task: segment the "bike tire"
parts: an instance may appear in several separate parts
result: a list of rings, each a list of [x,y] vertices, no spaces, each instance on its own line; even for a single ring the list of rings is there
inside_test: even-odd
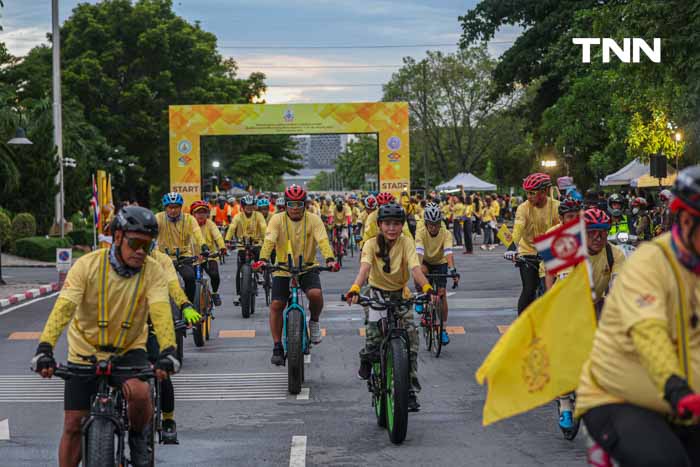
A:
[[[246,319],[250,317],[251,313],[251,301],[254,291],[252,283],[253,279],[253,272],[250,264],[245,263],[241,265],[241,289],[239,292],[242,316]]]
[[[383,381],[382,377],[381,364],[377,362],[373,364],[372,373],[370,377],[372,382],[372,404],[374,408],[378,427],[386,428],[387,424],[386,409],[386,394],[383,389],[382,382]]]
[[[441,352],[442,346],[442,333],[444,329],[444,325],[442,317],[442,300],[441,298],[437,305],[438,306],[431,305],[432,320],[433,333],[432,331],[433,339],[433,345],[432,352],[435,358],[439,358]]]
[[[117,447],[118,441],[118,434],[115,426],[109,419],[101,417],[97,417],[89,426],[85,435],[85,440],[86,446],[84,464],[87,467],[99,467],[120,465],[121,461],[118,457]]]
[[[304,323],[302,319],[302,314],[296,310],[292,310],[287,317],[287,360],[288,382],[288,391],[292,394],[300,394],[303,378],[303,374],[304,358],[302,344],[302,336]]]
[[[194,307],[201,315],[206,316],[206,309],[207,303],[204,289],[199,282],[196,286]],[[192,334],[194,342],[197,347],[201,347],[205,345],[205,338],[203,326],[203,322],[201,320],[192,326]]]
[[[409,355],[407,344],[403,338],[394,338],[389,341],[386,354],[386,372],[385,383],[387,423],[387,430],[391,442],[395,444],[401,444],[405,439],[407,431],[408,413],[409,379]]]
[[[431,314],[430,310],[429,305],[423,308],[423,313],[427,316],[426,321],[426,325],[422,327],[424,340],[425,340],[426,350],[431,351],[432,350],[433,336],[433,328],[432,323],[430,319]]]
[[[176,356],[182,366],[184,359],[184,345],[185,331],[177,331],[176,334]],[[182,319],[182,314],[179,308],[171,300],[171,310],[173,317],[174,321],[178,321]]]
[[[271,279],[269,273],[270,272],[266,272],[264,282],[264,287],[263,285],[265,296],[266,306],[269,306],[271,302]]]

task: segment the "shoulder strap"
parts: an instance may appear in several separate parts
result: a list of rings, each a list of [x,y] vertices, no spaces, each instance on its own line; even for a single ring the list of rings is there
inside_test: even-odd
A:
[[[138,299],[143,287],[143,278],[146,267],[146,263],[145,262],[140,271],[136,277],[136,279],[131,296],[131,299],[125,320],[122,322],[120,332],[114,344],[117,353],[121,353],[121,348],[127,333],[131,327],[133,319],[135,313],[135,309]]]
[[[110,250],[105,247],[100,259],[100,265],[98,273],[98,345],[103,346],[107,346],[107,328],[109,323],[108,292],[109,255]]]
[[[612,272],[614,264],[614,256],[612,250],[612,248],[610,244],[606,242],[605,248],[606,250],[607,261],[609,269],[612,275]]]

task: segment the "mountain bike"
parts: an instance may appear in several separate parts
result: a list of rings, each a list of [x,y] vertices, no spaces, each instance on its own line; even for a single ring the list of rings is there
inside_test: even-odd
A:
[[[423,313],[425,320],[423,327],[423,334],[425,341],[427,350],[431,352],[435,358],[439,358],[442,347],[442,334],[444,330],[444,324],[442,314],[443,302],[447,297],[438,296],[438,300],[437,304],[430,302],[425,306]],[[458,283],[456,280],[461,276],[457,273],[453,274],[426,274],[434,290],[438,291],[437,278],[453,278],[453,289],[457,287]],[[417,304],[415,309],[418,313],[421,304]]]
[[[401,444],[406,437],[408,417],[408,405],[410,385],[410,344],[407,330],[403,327],[400,313],[401,307],[410,307],[416,304],[424,304],[430,301],[430,296],[426,294],[416,294],[409,299],[385,299],[379,292],[372,297],[360,295],[358,302],[361,306],[367,306],[374,310],[385,312],[384,316],[379,320],[378,325],[382,339],[379,352],[379,360],[372,363],[372,370],[367,383],[369,391],[372,395],[372,403],[378,425],[387,429],[390,440],[395,444]]]
[[[125,440],[129,427],[127,402],[123,397],[121,386],[117,381],[131,378],[148,379],[151,390],[151,399],[154,405],[154,417],[148,427],[148,448],[151,467],[155,465],[155,443],[156,433],[160,443],[162,424],[162,415],[160,411],[160,383],[156,380],[152,366],[141,367],[121,366],[114,363],[112,359],[97,361],[94,356],[89,359],[92,365],[78,365],[70,363],[56,367],[54,374],[62,379],[79,378],[97,381],[97,393],[93,395],[89,416],[83,420],[81,428],[81,445],[83,465],[90,467],[107,467],[132,465],[125,452]]]
[[[506,251],[504,254],[504,259],[514,263],[514,267],[518,268],[522,267],[531,268],[535,270],[539,273],[539,264],[541,259],[538,255],[537,259],[533,259],[528,257],[521,256],[515,251]],[[542,296],[546,290],[543,278],[540,278],[538,286],[536,292],[536,297],[538,298]]]
[[[255,298],[258,293],[258,287],[260,280],[257,272],[252,269],[252,263],[256,258],[256,247],[249,237],[245,237],[240,244],[243,248],[243,252],[239,251],[239,265],[236,278],[237,282],[236,287],[239,297],[238,301],[233,303],[240,305],[243,318],[249,318],[255,311]],[[235,249],[237,244],[233,244]],[[267,289],[266,292],[266,301],[267,299]]]
[[[345,253],[345,247],[343,239],[342,240],[341,230],[343,226],[334,225],[332,229],[332,247],[334,255],[340,266],[342,267],[342,259]]]
[[[287,363],[288,377],[288,391],[292,394],[299,394],[304,378],[304,355],[309,354],[311,346],[303,300],[303,295],[300,283],[300,277],[311,272],[332,271],[329,267],[314,266],[312,262],[304,264],[302,255],[299,259],[299,266],[294,266],[290,254],[287,264],[268,265],[264,268],[272,272],[278,271],[290,273],[290,292],[288,302],[283,312],[283,330],[282,339]]]
[[[195,284],[194,307],[202,317],[200,321],[192,326],[192,335],[194,342],[197,347],[201,347],[205,345],[206,340],[210,338],[213,315],[213,307],[212,294],[208,279],[203,273],[203,262],[208,260],[217,258],[219,253],[210,254],[202,261],[196,256],[179,256],[179,250],[174,260],[176,267],[183,264],[193,265],[195,273]]]
[[[355,252],[357,249],[358,236],[357,233],[359,230],[357,225],[348,225],[348,239],[349,237],[348,245],[348,249],[350,252],[351,257],[354,257]]]

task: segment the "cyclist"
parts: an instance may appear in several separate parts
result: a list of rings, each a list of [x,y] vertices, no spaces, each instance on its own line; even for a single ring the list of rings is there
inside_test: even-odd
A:
[[[355,193],[351,193],[348,197],[347,203],[350,208],[352,214],[351,221],[351,227],[350,232],[353,236],[359,232],[358,222],[362,211],[358,205],[358,198]]]
[[[32,361],[32,369],[45,378],[51,378],[56,367],[53,350],[65,327],[69,325],[68,338],[68,362],[84,366],[88,357],[104,360],[117,355],[119,366],[148,366],[146,347],[150,319],[162,350],[155,365],[157,377],[162,380],[179,369],[180,364],[175,355],[175,337],[168,295],[168,288],[160,266],[148,254],[158,233],[158,224],[152,212],[142,207],[129,206],[122,209],[115,217],[112,224],[113,243],[111,247],[89,253],[78,259],[69,271],[63,288],[45,324],[36,353]],[[87,381],[82,378],[72,378],[65,382],[63,433],[59,447],[59,466],[78,466],[81,459],[81,423],[89,411],[92,397],[97,389],[95,381]],[[147,427],[154,412],[148,383],[132,377],[120,383],[128,405],[129,431],[129,442],[133,464],[140,467],[148,465]]]
[[[522,185],[527,194],[527,200],[517,207],[512,237],[513,241],[517,246],[518,254],[531,262],[540,264],[534,244],[534,238],[545,233],[548,229],[559,222],[558,210],[559,202],[549,196],[547,192],[551,185],[551,176],[541,173],[534,173],[525,178]],[[535,268],[529,267],[525,264],[520,264],[519,268],[523,288],[518,303],[518,316],[535,299],[540,280],[539,275],[539,267]]]
[[[623,212],[623,199],[620,194],[614,193],[608,197],[607,204],[608,209],[607,210],[611,220],[611,225],[610,234],[615,235],[620,232],[630,233],[631,231],[630,224],[627,216]]]
[[[260,198],[257,202],[257,209],[262,215],[266,223],[267,223],[269,219],[269,215],[271,214],[270,209],[270,203],[268,199],[266,198]]]
[[[669,205],[672,197],[671,191],[667,189],[663,189],[659,194],[659,199],[661,204],[660,209],[659,221],[655,228],[655,233],[658,235],[662,233],[670,230],[672,222],[672,217],[670,211]]]
[[[219,230],[214,223],[208,219],[209,215],[208,203],[201,201],[195,201],[190,207],[190,212],[195,218],[201,230],[201,233],[210,251],[219,251],[221,255],[225,255],[227,251],[223,238]],[[211,279],[212,293],[212,299],[216,307],[221,306],[221,299],[218,292],[220,284],[220,277],[217,259],[206,260],[203,267]]]
[[[424,210],[425,228],[418,230],[416,236],[416,250],[424,274],[456,274],[452,246],[452,235],[444,226],[442,222],[442,212],[437,204],[429,203]],[[437,293],[442,299],[443,308],[442,315],[444,326],[447,326],[448,310],[446,291],[446,277],[441,277],[434,280],[437,287]],[[441,337],[443,346],[449,344],[449,337],[446,329],[443,329]],[[421,323],[425,325],[425,318],[422,318]]]
[[[276,213],[283,212],[285,209],[285,202],[284,197],[280,196],[276,198],[275,205]]]
[[[417,254],[415,245],[411,237],[402,234],[402,225],[405,225],[405,212],[401,206],[395,203],[389,203],[381,206],[377,217],[380,233],[366,242],[362,251],[360,268],[354,282],[346,295],[346,301],[350,304],[357,302],[362,285],[369,279],[369,287],[386,298],[404,298],[408,291],[407,284],[411,276],[424,293],[433,293],[433,289],[421,269],[421,264]],[[416,396],[421,389],[417,374],[417,358],[419,345],[417,328],[414,323],[412,309],[407,307],[402,309],[403,327],[408,331],[410,351],[410,374],[409,411],[417,411],[421,408]],[[369,379],[373,360],[377,359],[381,337],[377,321],[368,321],[366,328],[365,346],[360,353],[361,365],[357,375],[363,379]]]
[[[233,196],[232,196],[228,198],[228,202],[231,209],[231,221],[240,211],[240,207],[235,197]]]
[[[634,226],[635,232],[640,241],[651,240],[653,236],[654,228],[652,219],[648,211],[648,204],[645,198],[641,197],[637,197],[631,201],[632,212],[634,219]]]
[[[376,236],[379,232],[377,218],[379,210],[378,209],[368,214],[364,224],[364,229],[362,241],[363,245],[370,239]],[[376,196],[376,200],[378,207],[387,204],[395,202],[395,198],[391,193],[385,192],[381,192]],[[413,239],[407,224],[404,224],[402,231],[402,235],[406,235],[411,239]]]
[[[333,212],[333,228],[341,243],[342,253],[344,255],[347,248],[348,236],[348,232],[352,223],[352,210],[344,201],[341,196],[336,197]]]
[[[332,219],[333,213],[332,198],[330,195],[326,195],[324,199],[323,203],[320,209],[320,215],[328,228],[332,224]]]
[[[700,329],[698,325],[697,300],[700,295],[699,267],[700,261],[700,166],[693,166],[680,171],[672,189],[671,211],[675,214],[671,231],[641,245],[631,257],[617,278],[617,282],[606,301],[588,360],[583,367],[577,393],[577,416],[581,416],[591,437],[621,465],[670,466],[687,466],[700,464],[700,396],[697,392],[700,379]]]
[[[193,256],[192,245],[196,246],[196,253],[208,254],[209,248],[203,238],[198,223],[192,215],[181,212],[184,201],[181,194],[173,192],[164,195],[162,203],[165,211],[156,214],[158,225],[158,248],[163,252],[170,255]],[[193,302],[196,288],[196,280],[194,267],[189,264],[181,264],[177,266],[177,270],[185,283],[185,291],[190,301]]]
[[[217,203],[212,212],[212,217],[214,221],[217,226],[225,226],[229,225],[232,219],[232,210],[231,206],[227,203],[227,199],[222,195],[217,197]]]
[[[337,271],[339,267],[334,258],[323,223],[318,216],[305,212],[306,191],[300,185],[292,184],[285,191],[285,198],[287,205],[286,214],[273,216],[265,234],[265,239],[260,254],[260,259],[252,267],[257,270],[265,266],[268,262],[273,248],[277,253],[277,262],[283,264],[287,263],[288,253],[292,256],[294,263],[298,263],[300,254],[304,257],[302,261],[316,264],[316,251],[320,250],[327,266]],[[283,318],[282,314],[289,296],[289,274],[279,271],[273,273],[270,310],[270,328],[273,339],[273,354],[270,362],[275,365],[285,365],[285,358],[282,343]],[[323,307],[323,296],[318,272],[309,272],[301,276],[300,285],[308,299],[311,316],[309,324],[310,339],[313,344],[321,344],[322,338],[319,320]]]
[[[246,195],[239,200],[243,210],[233,219],[225,238],[226,242],[242,242],[245,238],[249,238],[253,246],[253,251],[254,259],[257,260],[262,242],[265,236],[266,224],[265,220],[260,212],[255,211],[255,199],[250,195]],[[245,261],[245,245],[239,245],[237,259],[236,284],[236,292],[239,296],[239,300],[234,300],[234,305],[240,303],[240,294],[241,266]]]
[[[414,204],[411,203],[411,199],[407,191],[403,191],[400,197],[400,204],[404,210],[406,214],[406,220],[408,227],[411,236],[415,238],[416,232],[416,219],[415,215],[416,213]]]

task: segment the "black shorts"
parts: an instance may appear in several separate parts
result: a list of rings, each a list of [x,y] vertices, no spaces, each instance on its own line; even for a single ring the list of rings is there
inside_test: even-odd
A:
[[[80,378],[72,378],[65,381],[64,392],[64,410],[89,410],[92,396],[97,392],[97,383],[96,379]],[[147,366],[149,363],[146,351],[141,349],[137,349],[128,352],[120,358],[118,364],[125,366]],[[110,383],[117,384],[121,384],[120,378],[113,378]]]
[[[288,301],[290,290],[289,285],[290,281],[290,277],[273,276],[272,281],[272,285],[271,296],[272,300],[278,300],[286,303]],[[321,289],[320,275],[319,272],[310,272],[303,274],[300,278],[300,286],[305,293],[312,289]]]
[[[423,264],[428,268],[428,274],[447,274],[448,270],[448,266],[446,263],[442,264],[435,265],[431,265],[424,262]],[[431,283],[435,283],[438,289],[446,288],[447,278],[445,277],[439,277],[441,278],[429,279]]]

